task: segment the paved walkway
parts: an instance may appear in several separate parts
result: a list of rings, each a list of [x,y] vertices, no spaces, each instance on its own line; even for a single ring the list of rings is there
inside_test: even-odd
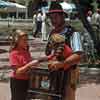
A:
[[[100,100],[100,84],[97,84],[94,83],[90,84],[86,84],[82,86],[79,88],[77,88],[76,95],[76,100]],[[10,100],[10,92],[9,83],[0,83],[0,100]]]
[[[86,84],[77,89],[76,94],[76,100],[100,100],[100,84],[90,83],[92,84]]]

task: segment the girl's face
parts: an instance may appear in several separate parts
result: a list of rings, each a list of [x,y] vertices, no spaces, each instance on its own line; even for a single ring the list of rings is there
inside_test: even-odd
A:
[[[20,36],[18,40],[18,47],[22,48],[23,49],[27,49],[28,45],[28,36],[26,35],[22,35],[24,36]]]
[[[58,49],[55,51],[55,56],[57,57],[62,56],[63,52],[62,50]]]

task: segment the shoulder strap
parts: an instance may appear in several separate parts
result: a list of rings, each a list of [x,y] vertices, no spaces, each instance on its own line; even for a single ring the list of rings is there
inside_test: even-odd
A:
[[[69,25],[70,26],[66,26],[65,29],[60,33],[63,34],[65,37],[65,43],[70,46],[70,38],[74,32],[74,31],[73,27]]]

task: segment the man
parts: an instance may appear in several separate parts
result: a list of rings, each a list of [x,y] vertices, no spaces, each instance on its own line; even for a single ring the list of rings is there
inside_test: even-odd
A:
[[[37,34],[41,33],[42,21],[42,12],[40,11],[39,10],[36,16],[36,29],[34,35],[33,33],[33,37],[36,37]]]
[[[94,14],[92,16],[92,24],[98,25],[97,26],[99,29],[100,19],[100,9],[97,9],[95,13],[94,11]]]
[[[90,9],[87,13],[87,20],[91,25],[92,17],[92,11]]]
[[[52,26],[53,24],[53,29],[50,34],[49,37],[48,43],[46,49],[46,55],[50,55],[52,53],[53,49],[50,43],[51,43],[50,41],[50,37],[54,34],[59,34],[64,36],[65,38],[66,44],[69,45],[72,50],[73,53],[62,62],[58,61],[56,61],[51,64],[51,68],[54,69],[56,68],[56,70],[62,67],[63,68],[64,65],[66,64],[70,66],[70,68],[71,69],[67,70],[66,71],[67,74],[64,74],[68,76],[65,76],[64,75],[64,80],[65,78],[66,77],[68,79],[67,82],[66,86],[64,87],[65,89],[63,97],[65,97],[62,99],[67,100],[75,100],[75,87],[76,89],[75,83],[76,85],[75,81],[73,81],[75,77],[72,78],[72,76],[76,76],[71,74],[75,74],[72,72],[75,72],[77,63],[79,62],[82,57],[83,51],[80,38],[80,34],[78,32],[74,32],[72,27],[68,25],[65,24],[65,13],[62,8],[61,5],[60,6],[57,2],[53,2],[53,4],[52,2],[49,10],[49,15],[51,20]],[[55,99],[55,98],[52,100],[58,100],[57,98]],[[57,67],[60,65],[61,67]]]
[[[97,46],[96,44],[97,55],[97,59],[100,59],[100,52],[99,54],[100,50],[100,9],[98,8],[94,14],[92,16],[92,26],[94,30],[95,36],[96,34],[96,41],[98,41]],[[100,63],[100,60],[99,61]],[[98,61],[97,60],[97,62],[98,62]]]

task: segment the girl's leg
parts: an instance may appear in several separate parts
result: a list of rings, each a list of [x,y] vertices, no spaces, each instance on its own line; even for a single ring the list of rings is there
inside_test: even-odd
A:
[[[13,78],[11,78],[10,81],[11,95],[11,100],[26,100],[27,94],[28,85],[28,81],[24,80],[17,80]]]

